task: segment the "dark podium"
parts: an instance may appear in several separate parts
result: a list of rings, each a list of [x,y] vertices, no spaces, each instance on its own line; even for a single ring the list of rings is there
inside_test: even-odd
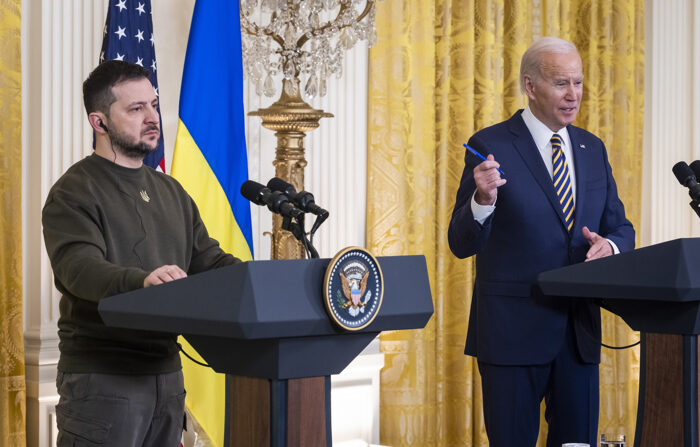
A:
[[[587,263],[582,263],[543,273],[537,278],[544,294],[598,299],[601,306],[620,316],[633,330],[641,331],[641,357],[638,413],[634,447],[666,446],[683,447],[698,446],[699,356],[698,334],[700,334],[700,238],[674,240]]]
[[[324,275],[330,259],[255,261],[224,267],[158,286],[138,290],[102,300],[99,305],[100,314],[107,326],[160,331],[183,335],[215,371],[231,375],[229,400],[229,446],[331,446],[330,401],[330,375],[340,373],[381,331],[423,328],[431,317],[433,309],[425,258],[421,256],[378,257],[384,280],[384,294],[381,309],[372,323],[362,330],[350,332],[334,326],[328,317],[322,298]]]

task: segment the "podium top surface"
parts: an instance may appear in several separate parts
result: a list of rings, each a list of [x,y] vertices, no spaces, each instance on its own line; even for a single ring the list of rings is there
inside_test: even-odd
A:
[[[543,292],[548,295],[597,298],[683,302],[700,301],[700,238],[683,238],[669,241],[589,262],[581,263],[542,273],[538,276],[538,282]]]
[[[348,333],[331,323],[322,300],[323,280],[329,259],[250,261],[213,270],[168,283],[134,291],[101,300],[99,306],[100,313],[106,325],[135,329],[144,329],[188,335],[201,335],[241,339],[261,339],[331,335]],[[375,320],[360,332],[423,328],[434,311],[424,256],[378,257],[384,278],[384,296],[382,306]]]

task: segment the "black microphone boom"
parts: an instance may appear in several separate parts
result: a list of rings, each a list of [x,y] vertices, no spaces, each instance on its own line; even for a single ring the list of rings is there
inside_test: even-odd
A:
[[[280,214],[285,217],[290,217],[298,219],[304,216],[303,211],[290,204],[288,199],[284,193],[277,191],[273,192],[262,184],[249,180],[241,185],[240,191],[244,198],[258,205],[266,205],[274,213]]]
[[[327,211],[315,204],[314,195],[306,191],[297,192],[293,185],[277,177],[274,177],[268,181],[267,187],[273,191],[279,191],[288,197],[296,206],[298,208],[305,212],[309,212],[325,219],[328,215],[328,211]]]

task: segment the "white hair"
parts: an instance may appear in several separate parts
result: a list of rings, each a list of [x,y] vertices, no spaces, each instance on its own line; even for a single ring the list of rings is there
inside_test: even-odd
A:
[[[543,53],[566,54],[574,52],[578,53],[576,46],[571,42],[555,37],[542,37],[535,42],[526,50],[521,59],[520,74],[520,83],[521,91],[525,94],[525,75],[529,76],[533,79],[539,78],[541,73],[540,67],[541,63],[541,56]]]

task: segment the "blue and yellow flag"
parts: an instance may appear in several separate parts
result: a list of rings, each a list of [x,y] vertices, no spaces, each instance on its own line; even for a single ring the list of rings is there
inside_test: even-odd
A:
[[[252,259],[252,239],[250,205],[239,193],[240,186],[248,177],[244,125],[243,80],[240,25],[238,2],[229,0],[197,0],[192,19],[183,74],[179,110],[179,120],[171,173],[183,186],[195,201],[210,235],[219,241],[222,248],[244,261]],[[183,358],[183,368],[187,393],[187,406],[216,446],[223,446],[225,419],[225,377]],[[190,352],[195,351],[182,339],[184,349]]]

